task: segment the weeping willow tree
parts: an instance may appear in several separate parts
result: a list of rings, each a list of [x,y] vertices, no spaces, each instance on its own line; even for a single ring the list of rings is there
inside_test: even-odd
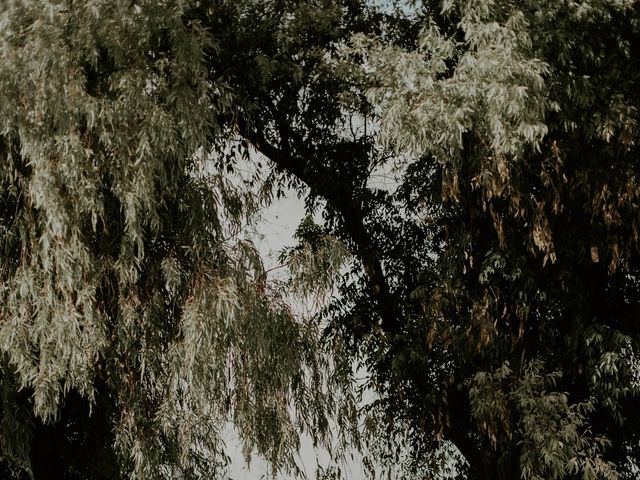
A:
[[[0,444],[3,474],[20,478],[211,478],[221,475],[227,458],[220,432],[230,420],[241,435],[246,453],[257,451],[269,460],[275,471],[294,470],[300,433],[306,431],[319,440],[326,439],[329,417],[339,409],[344,374],[332,373],[318,338],[317,325],[295,318],[277,290],[267,283],[257,249],[239,234],[266,198],[233,175],[233,159],[247,153],[230,143],[236,100],[228,85],[208,68],[220,52],[215,33],[196,18],[200,2],[126,1],[19,1],[5,3],[0,10],[0,341]]]

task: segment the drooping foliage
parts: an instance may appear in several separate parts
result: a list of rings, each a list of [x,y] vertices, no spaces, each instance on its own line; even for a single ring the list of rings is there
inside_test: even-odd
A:
[[[0,321],[1,446],[4,474],[39,478],[211,478],[223,474],[226,457],[221,433],[230,421],[241,436],[248,454],[256,450],[269,459],[275,471],[295,469],[295,455],[302,430],[322,441],[328,429],[326,416],[338,410],[340,402],[339,375],[332,375],[318,338],[318,326],[294,317],[278,291],[265,282],[260,257],[252,243],[239,233],[268,196],[233,174],[234,163],[247,152],[238,146],[232,123],[238,102],[216,64],[221,56],[219,32],[200,21],[204,10],[215,16],[223,6],[196,2],[19,2],[4,3],[0,12],[0,232],[1,256]]]

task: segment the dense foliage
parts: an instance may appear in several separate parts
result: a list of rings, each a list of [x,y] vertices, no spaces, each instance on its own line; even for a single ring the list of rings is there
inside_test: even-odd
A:
[[[220,434],[231,420],[249,453],[256,450],[268,458],[276,470],[295,468],[295,456],[302,430],[322,441],[328,428],[326,416],[340,409],[339,374],[332,375],[319,341],[318,325],[294,317],[278,290],[265,283],[263,267],[255,247],[240,234],[266,196],[251,186],[250,179],[234,177],[231,159],[243,157],[230,132],[235,107],[228,83],[214,77],[211,65],[220,50],[219,41],[196,17],[197,11],[191,2],[108,2],[11,2],[3,4],[0,19],[0,244],[2,249],[0,298],[1,416],[0,443],[5,476],[31,473],[36,478],[209,478],[222,474],[226,458]]]
[[[218,433],[231,419],[250,449],[256,448],[278,468],[292,467],[300,430],[325,440],[331,416],[348,432],[354,412],[347,389],[351,360],[365,367],[377,399],[364,410],[370,453],[390,465],[427,478],[457,466],[454,475],[475,479],[636,478],[640,457],[638,402],[640,391],[638,310],[640,198],[638,152],[640,13],[637,2],[621,0],[562,0],[361,2],[356,0],[277,0],[24,2],[2,6],[0,42],[0,239],[3,250],[0,325],[3,465],[9,472],[72,478],[207,478],[219,474],[225,455]],[[285,253],[294,292],[306,296],[340,290],[315,322],[296,318],[270,283],[254,248],[239,234],[258,208],[286,186],[307,195],[308,209],[323,212],[321,226],[307,218],[297,231],[301,244]],[[247,165],[253,170],[248,178],[238,174]],[[384,188],[378,178],[394,176]]]
[[[385,200],[399,209],[410,228],[381,218],[382,206],[375,207],[363,223],[382,224],[370,230],[395,307],[389,320],[386,299],[363,316],[356,308],[375,296],[363,289],[353,295],[353,307],[335,325],[361,346],[382,396],[378,410],[389,424],[402,417],[413,441],[415,467],[439,459],[441,440],[452,442],[466,459],[469,478],[637,478],[640,449],[636,406],[640,393],[638,309],[638,220],[638,80],[639,13],[637,2],[595,1],[575,2],[420,2],[409,21],[420,26],[419,34],[354,38],[354,52],[364,57],[362,74],[374,76],[367,94],[378,115],[380,143],[402,155],[392,163],[402,170],[399,188]],[[433,253],[416,260],[416,250],[428,243]],[[366,333],[353,328],[354,320]]]
[[[399,440],[410,443],[409,466],[419,474],[430,474],[456,456],[451,444],[465,457],[461,466],[471,478],[635,478],[638,452],[636,402],[638,398],[637,261],[638,250],[637,91],[638,6],[631,2],[477,2],[413,2],[408,10],[356,11],[349,41],[333,40],[313,63],[285,45],[262,42],[264,54],[298,73],[285,87],[268,85],[268,100],[244,130],[244,136],[273,161],[276,167],[306,184],[312,197],[325,200],[326,229],[344,241],[357,259],[335,303],[326,311],[334,338],[345,338],[372,374],[370,384],[381,396],[370,410],[375,431],[389,441],[390,462],[403,460],[392,452]],[[397,188],[380,189],[375,182],[379,173],[396,172]]]

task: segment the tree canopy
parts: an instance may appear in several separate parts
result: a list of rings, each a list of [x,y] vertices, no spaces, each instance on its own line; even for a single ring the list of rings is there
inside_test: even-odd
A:
[[[640,8],[633,0],[414,1],[385,4],[355,0],[21,1],[3,5],[0,16],[0,236],[1,248],[0,369],[3,469],[17,478],[209,478],[222,475],[225,454],[219,431],[231,420],[249,452],[255,449],[271,461],[275,472],[295,469],[295,453],[301,432],[327,443],[333,420],[357,447],[362,437],[371,452],[389,466],[404,464],[404,474],[433,479],[456,464],[455,476],[471,479],[637,478],[640,459],[639,262],[640,193],[638,151]],[[243,229],[269,201],[289,187],[304,196],[311,214],[297,230],[299,245],[282,254],[292,277],[289,285],[274,285]],[[311,291],[335,292],[317,317],[309,319],[293,314],[285,290],[303,295]],[[352,382],[353,366],[363,366],[376,399],[358,413]],[[381,174],[395,177],[389,188],[375,181]]]
[[[214,77],[220,42],[203,22],[212,8],[186,2],[36,2],[14,2],[3,6],[0,68],[2,269],[0,340],[2,355],[2,426],[0,438],[5,466],[19,476],[22,469],[37,478],[209,478],[222,473],[226,455],[219,435],[229,420],[240,433],[248,452],[255,449],[271,460],[275,469],[292,469],[301,431],[309,430],[318,439],[327,433],[327,415],[340,409],[339,374],[331,374],[318,340],[318,325],[294,317],[279,291],[264,282],[264,271],[256,248],[239,234],[266,196],[232,174],[231,156],[238,155],[230,132],[237,107],[228,82]]]

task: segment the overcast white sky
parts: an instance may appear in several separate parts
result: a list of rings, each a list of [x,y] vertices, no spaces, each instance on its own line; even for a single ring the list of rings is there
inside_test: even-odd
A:
[[[297,198],[294,191],[288,191],[286,197],[279,200],[275,200],[271,206],[264,210],[261,221],[256,230],[262,235],[262,239],[256,239],[256,244],[263,256],[263,260],[267,269],[278,265],[277,256],[283,248],[294,244],[293,235],[295,230],[305,214],[304,200]],[[256,457],[249,466],[245,463],[236,433],[229,429],[226,440],[232,463],[229,473],[231,480],[258,480],[268,478],[268,468],[265,462]],[[308,438],[303,443],[300,455],[300,465],[311,480],[315,478],[316,465],[318,461],[325,465],[328,458],[327,452],[316,452]],[[351,480],[365,480],[365,476],[361,464],[361,457],[354,453],[354,460],[344,467],[345,477]],[[278,475],[278,480],[284,480],[290,478],[284,475]]]

